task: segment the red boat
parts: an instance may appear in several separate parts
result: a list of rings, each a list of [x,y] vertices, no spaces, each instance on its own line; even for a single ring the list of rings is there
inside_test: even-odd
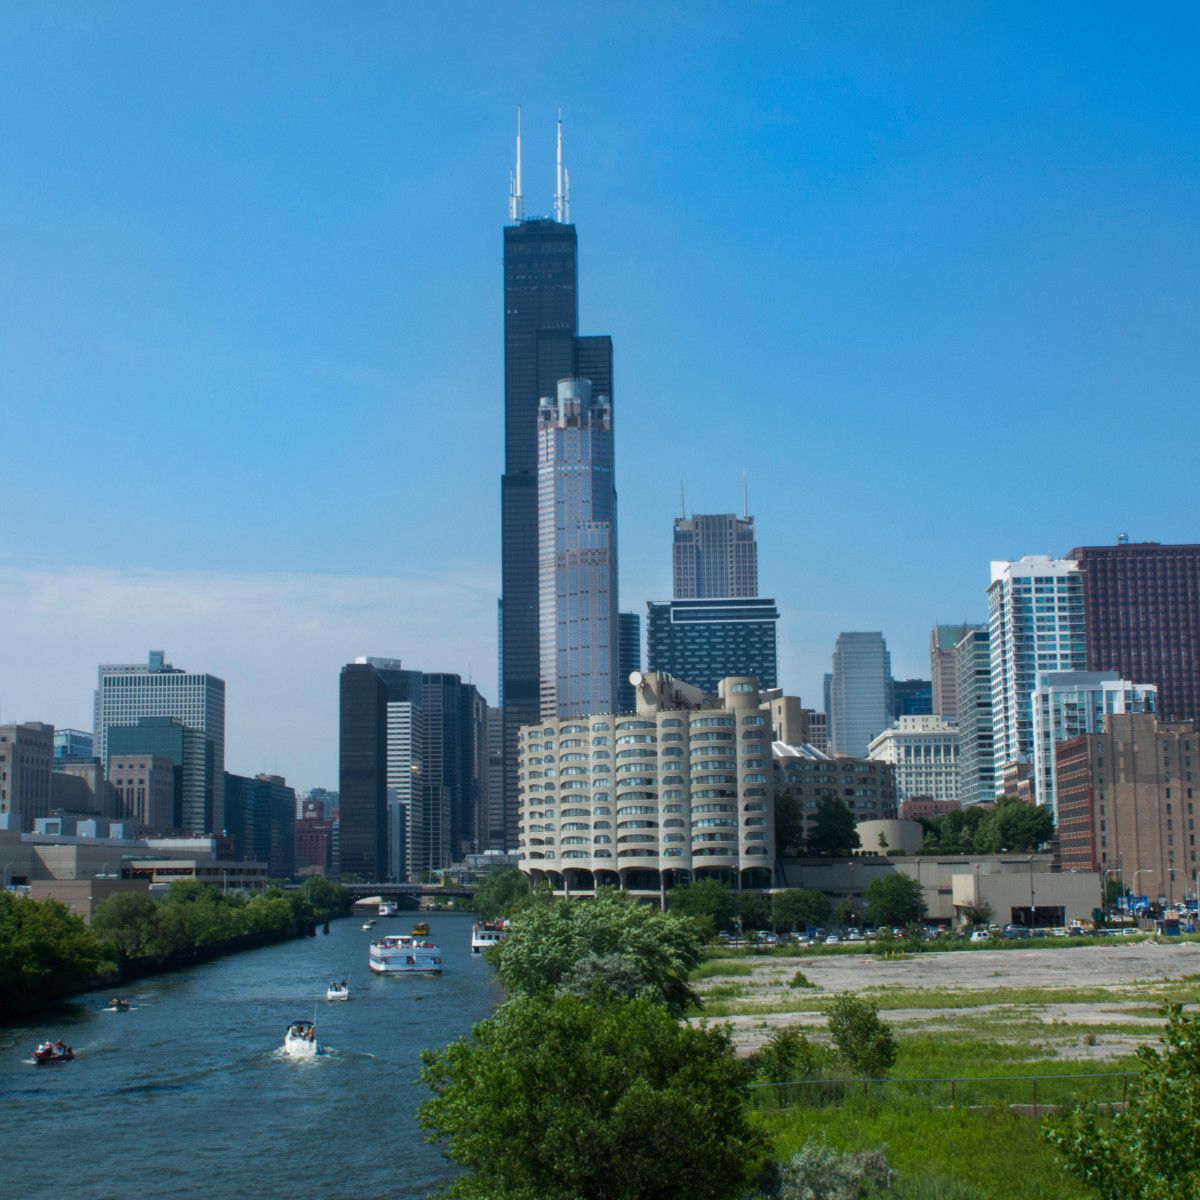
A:
[[[33,1054],[33,1060],[36,1065],[44,1065],[72,1061],[75,1056],[72,1048],[61,1041],[54,1042],[47,1041],[40,1044]]]

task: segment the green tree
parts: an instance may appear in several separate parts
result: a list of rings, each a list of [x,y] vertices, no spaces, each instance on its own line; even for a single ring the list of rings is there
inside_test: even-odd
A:
[[[431,1141],[446,1140],[446,1156],[468,1170],[446,1190],[458,1200],[726,1200],[740,1195],[762,1160],[767,1139],[747,1115],[748,1074],[736,1058],[726,1028],[704,1029],[676,1022],[663,1006],[644,1000],[591,1003],[562,994],[551,999],[518,996],[445,1050],[425,1053],[421,1080],[434,1094],[419,1110],[419,1121]]]
[[[780,1083],[815,1078],[821,1074],[823,1052],[810,1041],[802,1031],[784,1028],[773,1031],[764,1045],[750,1055],[744,1062],[752,1074],[767,1082]]]
[[[889,1025],[880,1019],[876,1007],[853,996],[843,995],[836,998],[829,1007],[827,1021],[829,1033],[837,1056],[853,1071],[867,1078],[882,1078],[895,1062],[897,1051],[896,1039]]]
[[[994,810],[986,816],[976,833],[974,850],[992,853],[1001,851],[1018,852],[1034,851],[1052,838],[1054,830],[1049,810],[1043,805],[1030,805],[1017,798],[1001,796],[996,799]]]
[[[528,877],[516,867],[493,869],[484,876],[476,890],[474,904],[476,910],[484,920],[494,920],[510,916],[517,905],[529,895],[530,887]]]
[[[341,886],[318,876],[313,876],[304,881],[299,891],[311,908],[315,921],[325,921],[337,916],[348,915],[352,907],[351,897]]]
[[[505,938],[487,953],[511,993],[543,997],[565,986],[574,987],[577,981],[573,977],[577,965],[590,956],[624,958],[642,980],[640,994],[666,1005],[678,1017],[698,1000],[687,981],[689,973],[700,962],[702,936],[693,920],[670,911],[661,913],[624,893],[602,888],[593,899],[561,899],[539,896],[516,914]]]
[[[1184,1013],[1180,1004],[1167,1008],[1168,1025],[1160,1040],[1163,1049],[1143,1045],[1137,1052],[1143,1070],[1130,1085],[1127,1110],[1116,1114],[1102,1113],[1094,1105],[1080,1106],[1060,1117],[1047,1120],[1044,1134],[1065,1158],[1067,1170],[1084,1183],[1097,1189],[1103,1200],[1191,1200],[1200,1195],[1200,1144],[1195,1133],[1200,1127],[1200,1013]]]
[[[987,900],[982,900],[978,903],[960,906],[959,911],[968,924],[975,926],[987,926],[991,921],[994,914],[991,904]]]
[[[808,889],[790,889],[775,893],[772,899],[772,919],[774,928],[791,931],[824,925],[830,919],[831,905],[829,897],[824,892]]]
[[[733,898],[734,913],[740,920],[742,930],[748,932],[767,929],[771,922],[771,903],[768,896],[751,892],[736,893]]]
[[[37,901],[0,890],[0,1021],[35,1013],[56,1000],[86,988],[99,969],[102,959],[100,944],[90,928],[64,905],[56,900]]]
[[[805,823],[801,801],[791,790],[776,794],[774,809],[774,824],[776,853],[781,856],[787,855],[791,856],[800,855],[805,852]]]
[[[733,899],[726,885],[717,879],[707,878],[674,887],[667,894],[667,902],[671,912],[692,918],[709,938],[719,931],[730,929],[734,910]]]
[[[924,917],[926,909],[922,888],[916,879],[902,872],[897,872],[872,880],[865,889],[864,896],[867,906],[867,919],[873,926],[903,926],[918,922]]]
[[[833,923],[840,926],[857,925],[861,923],[861,915],[859,905],[852,896],[845,896],[833,907],[832,916]]]
[[[161,936],[160,906],[145,892],[120,892],[109,897],[97,906],[92,922],[93,933],[103,942],[111,946],[117,955],[130,958],[137,958],[153,954]]]
[[[808,835],[807,848],[810,854],[826,856],[845,856],[861,846],[856,827],[855,817],[845,801],[829,793],[817,801],[813,825]]]

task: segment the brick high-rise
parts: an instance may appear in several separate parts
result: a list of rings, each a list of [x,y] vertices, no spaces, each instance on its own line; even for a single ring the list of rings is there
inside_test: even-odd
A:
[[[1069,552],[1082,574],[1087,668],[1092,671],[1118,671],[1121,678],[1155,684],[1158,688],[1159,714],[1166,720],[1200,720],[1200,544],[1129,543],[1122,540],[1115,545],[1078,547]]]

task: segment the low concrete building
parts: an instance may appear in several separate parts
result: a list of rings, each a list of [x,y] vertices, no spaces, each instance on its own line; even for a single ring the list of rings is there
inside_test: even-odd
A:
[[[1038,926],[1062,925],[1073,919],[1089,919],[1100,900],[1100,879],[1096,872],[1064,872],[1056,870],[1050,855],[963,855],[884,857],[865,854],[851,858],[781,858],[779,871],[789,888],[810,888],[824,892],[836,901],[848,898],[863,904],[866,887],[874,880],[899,872],[909,875],[921,885],[927,911],[927,919],[938,924],[961,924],[964,920],[962,907],[984,901],[992,908],[992,920],[1000,924],[1030,924],[1030,913]]]
[[[924,829],[917,821],[896,819],[892,820],[870,820],[858,822],[856,827],[860,840],[860,854],[887,854],[891,851],[902,851],[908,855],[920,849],[924,836]]]
[[[97,907],[112,895],[129,892],[149,893],[149,881],[116,877],[93,877],[84,879],[72,880],[55,879],[33,881],[30,885],[30,897],[35,900],[53,899],[65,904],[70,910],[90,924]]]

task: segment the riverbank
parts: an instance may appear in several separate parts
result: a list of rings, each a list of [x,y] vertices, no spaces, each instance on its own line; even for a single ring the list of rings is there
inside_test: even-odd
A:
[[[442,1046],[490,1015],[499,995],[494,971],[470,950],[470,916],[432,913],[426,918],[445,955],[444,976],[380,978],[367,970],[368,943],[385,923],[363,932],[357,920],[335,920],[328,935],[294,938],[136,981],[126,990],[132,1006],[128,1014],[102,1011],[111,990],[78,996],[48,1023],[40,1020],[0,1030],[0,1093],[13,1101],[6,1123],[5,1172],[29,1196],[111,1197],[135,1187],[144,1200],[205,1200],[214,1195],[251,1192],[267,1198],[333,1194],[351,1189],[364,1200],[427,1195],[448,1183],[456,1172],[416,1126],[414,1112],[427,1094],[417,1082],[421,1051]],[[320,1039],[332,1052],[312,1062],[291,1062],[276,1054],[289,1021],[314,1018]],[[22,1063],[40,1039],[53,1036],[75,1046],[76,1062],[46,1071]],[[371,1153],[360,1138],[321,1136],[320,1130],[374,1130],[386,1125],[386,1153]],[[350,1001],[327,1003],[323,995],[330,979],[349,980]],[[45,1134],[50,1128],[57,1146],[87,1147],[86,1155],[47,1153]]]

